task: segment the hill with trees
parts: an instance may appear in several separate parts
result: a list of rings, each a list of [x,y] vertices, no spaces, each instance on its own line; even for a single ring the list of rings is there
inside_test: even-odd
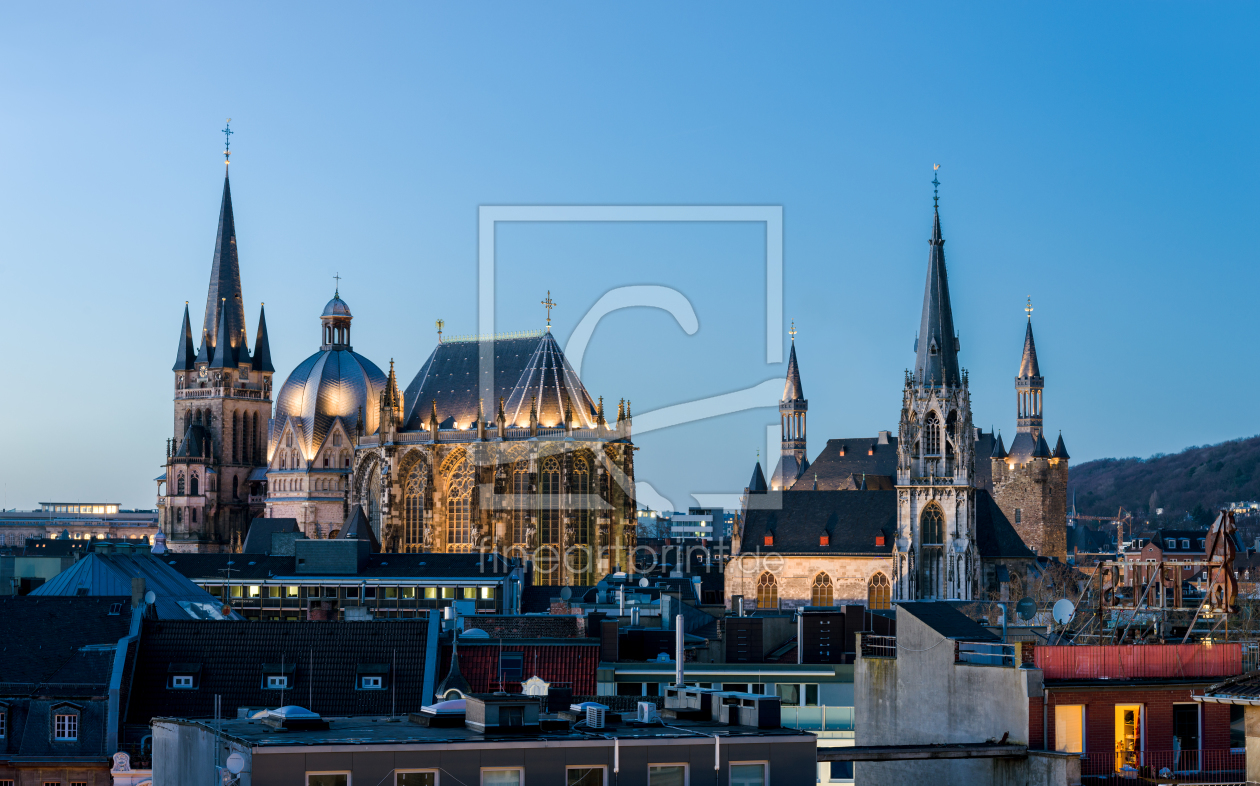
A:
[[[1080,514],[1112,516],[1122,507],[1137,517],[1171,527],[1189,518],[1206,527],[1215,516],[1215,512],[1229,502],[1260,500],[1260,435],[1213,445],[1190,447],[1176,454],[1157,454],[1148,458],[1101,459],[1071,466],[1068,505],[1071,509],[1074,493],[1077,510]],[[1163,508],[1163,515],[1156,516],[1156,508]]]

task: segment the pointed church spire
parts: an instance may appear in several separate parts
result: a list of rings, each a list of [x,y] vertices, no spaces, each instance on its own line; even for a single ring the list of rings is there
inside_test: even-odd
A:
[[[1003,442],[1000,432],[999,431],[993,450],[991,454],[991,458],[996,459],[1006,459],[1008,455]]]
[[[957,385],[960,379],[957,355],[959,347],[954,327],[938,208],[934,207],[934,216],[927,276],[920,328],[916,345],[916,377],[922,384],[928,384],[930,380],[946,385]]]
[[[192,337],[188,303],[186,302],[177,355],[172,371],[183,371],[192,370],[195,366],[195,350]]]
[[[221,311],[226,311],[226,336],[231,337],[239,336],[245,324],[240,274],[229,180],[225,177],[213,262],[207,297],[203,329],[210,343],[210,356],[218,349],[218,326],[221,321]]]
[[[253,369],[261,372],[275,372],[270,356],[269,343],[265,319],[265,303],[260,308],[260,315],[257,332],[255,337],[256,343],[253,359]]]
[[[803,391],[793,336],[789,359],[789,363],[782,400],[786,402],[804,399]]]
[[[761,467],[759,459],[755,465],[748,489],[748,493],[767,493],[767,486],[764,474]]]
[[[220,307],[220,317],[214,345],[214,356],[209,368],[217,369],[232,368],[238,365],[228,330],[228,310],[225,303]]]
[[[1031,300],[1029,297],[1025,310],[1028,316],[1024,346],[1020,364],[1019,377],[1029,378],[1041,376],[1039,368],[1031,323]]]

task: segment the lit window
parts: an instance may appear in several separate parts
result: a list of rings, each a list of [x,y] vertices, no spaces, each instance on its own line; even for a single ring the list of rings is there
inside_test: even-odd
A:
[[[1084,725],[1084,705],[1058,705],[1053,708],[1055,728],[1055,750],[1068,753],[1084,753],[1084,737],[1083,733]]]
[[[68,741],[73,740],[77,740],[78,722],[78,714],[57,714],[55,717],[54,735],[56,740]]]
[[[463,599],[471,599],[475,600],[477,596],[477,589],[474,587],[467,587],[462,589]]]
[[[493,600],[495,597],[495,588],[492,586],[485,586],[480,588],[480,598],[486,600]]]
[[[434,587],[425,587],[424,590],[424,599],[436,599],[437,597],[438,588]]]
[[[230,597],[235,598],[241,598],[243,589],[241,585],[232,585],[230,588]]]
[[[361,679],[361,689],[368,690],[382,689],[383,685],[382,677],[378,676],[363,676]]]
[[[398,597],[398,587],[385,587],[384,590],[384,599],[389,600],[396,600]]]
[[[256,598],[260,597],[260,593],[261,589],[260,585],[250,585],[248,588],[248,597],[252,598]]]
[[[172,688],[190,689],[193,688],[193,677],[189,675],[176,675],[172,677]]]
[[[437,770],[428,770],[426,771],[396,771],[396,775],[395,786],[436,786],[437,782]]]
[[[299,585],[287,585],[285,588],[285,597],[290,598],[297,598],[299,595]]]
[[[443,587],[441,596],[444,599],[455,599],[455,588],[451,587]]]
[[[266,687],[269,689],[286,689],[288,686],[288,678],[284,675],[268,675],[266,678]]]
[[[277,585],[278,586],[267,586],[267,597],[272,598],[277,598],[277,599],[281,597],[281,587]]]

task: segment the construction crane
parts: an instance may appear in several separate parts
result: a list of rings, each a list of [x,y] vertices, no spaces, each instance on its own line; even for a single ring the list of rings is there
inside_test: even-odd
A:
[[[1073,512],[1067,517],[1074,520],[1110,521],[1116,523],[1117,533],[1117,552],[1123,551],[1123,530],[1125,523],[1132,521],[1132,514],[1125,511],[1122,507],[1118,509],[1118,514],[1112,517],[1108,517],[1084,515],[1075,513],[1075,505],[1073,505]]]

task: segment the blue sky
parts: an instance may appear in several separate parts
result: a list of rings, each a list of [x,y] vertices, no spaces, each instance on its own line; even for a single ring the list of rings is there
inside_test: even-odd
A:
[[[1256,148],[1259,8],[1244,4],[596,4],[7,4],[0,9],[0,149],[4,149],[0,265],[6,298],[0,505],[23,508],[54,498],[151,507],[171,419],[169,374],[184,300],[201,320],[220,193],[223,118],[233,117],[233,190],[250,334],[264,300],[280,377],[318,347],[318,317],[338,271],[355,317],[355,349],[409,379],[432,349],[437,317],[455,334],[475,331],[478,205],[782,205],[784,217],[784,320],[796,318],[813,456],[827,439],[897,428],[902,370],[911,364],[931,226],[931,164],[941,163],[941,206],[955,313],[977,424],[1014,431],[1014,389],[1027,295],[1033,297],[1049,432],[1062,430],[1074,460],[1168,452],[1260,432],[1260,413],[1246,402],[1260,380],[1253,358],[1260,170]],[[583,372],[592,394],[633,400],[636,413],[750,387],[785,371],[766,362],[762,230],[755,224],[521,224],[499,228],[496,322],[501,330],[542,327],[541,297],[551,289],[560,339],[605,291],[629,284],[661,284],[685,293],[701,323],[689,337],[663,312],[636,308],[607,317],[596,332]],[[739,491],[775,412],[755,409],[642,435],[637,475],[680,508],[695,494]]]

